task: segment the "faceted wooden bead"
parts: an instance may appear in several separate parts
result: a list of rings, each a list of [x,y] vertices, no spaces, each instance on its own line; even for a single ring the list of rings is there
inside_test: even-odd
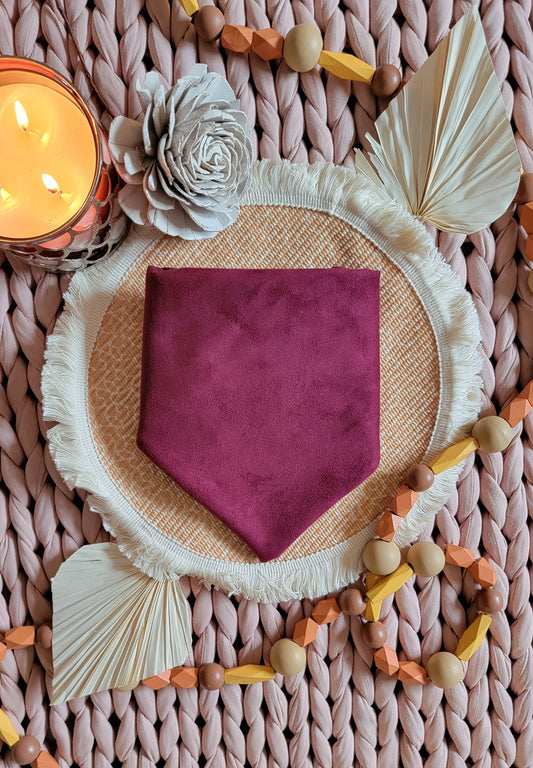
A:
[[[388,98],[394,95],[400,86],[401,82],[401,73],[393,64],[385,64],[378,67],[373,76],[370,86],[373,93],[377,96],[383,98]]]
[[[320,55],[318,63],[325,69],[341,79],[349,80],[359,82],[370,83],[375,72],[375,68],[351,54],[346,53],[323,50]]]
[[[249,685],[260,682],[264,682],[275,678],[275,672],[273,668],[269,666],[253,664],[248,664],[237,667],[226,669],[224,673],[224,683],[229,684]]]
[[[499,591],[493,588],[486,589],[483,589],[478,592],[476,599],[476,608],[483,613],[491,615],[495,614],[502,610],[503,606],[503,596]]]
[[[283,54],[284,38],[280,33],[271,28],[253,32],[252,47],[252,51],[262,59],[268,61],[281,58]]]
[[[389,675],[393,674],[399,670],[399,663],[396,651],[385,645],[374,651],[374,661],[377,668]]]
[[[311,614],[314,620],[320,625],[324,624],[331,623],[337,619],[341,612],[338,604],[335,598],[328,598],[320,601],[313,609]]]
[[[518,189],[513,202],[521,205],[533,201],[533,173],[521,173]]]
[[[447,563],[456,565],[465,568],[470,566],[476,560],[473,551],[464,547],[452,544],[447,544],[446,547],[445,559]]]
[[[418,493],[410,488],[406,485],[402,485],[397,491],[395,496],[390,504],[390,508],[392,512],[401,517],[405,517],[413,506],[418,498]]]
[[[407,684],[424,684],[426,680],[426,672],[423,667],[413,661],[399,661],[398,680]]]
[[[375,622],[379,620],[381,611],[382,604],[383,600],[375,600],[377,601],[368,600],[364,614],[364,618],[369,622]]]
[[[208,5],[200,8],[194,17],[194,24],[197,35],[206,42],[211,42],[219,37],[224,27],[225,23],[224,15],[217,7]]]
[[[434,479],[434,473],[428,466],[421,464],[417,464],[410,469],[405,481],[407,486],[415,491],[420,492],[426,491],[433,485]]]
[[[497,577],[493,568],[484,557],[480,557],[469,567],[469,571],[476,582],[485,588],[489,588],[495,585],[497,581]]]
[[[38,756],[41,751],[41,743],[33,736],[29,735],[25,735],[20,737],[19,741],[14,745],[11,751],[11,754],[15,762],[23,766],[31,764]]]
[[[171,669],[170,682],[174,687],[188,689],[197,687],[198,683],[198,668],[194,667],[185,667],[182,666]]]
[[[198,12],[199,8],[199,4],[198,4],[197,0],[179,0],[180,4],[184,10],[187,15],[191,17]]]
[[[55,759],[47,752],[41,751],[35,760],[31,764],[32,768],[59,768],[59,765]]]
[[[481,644],[490,626],[492,621],[491,617],[485,614],[479,614],[467,628],[461,637],[458,643],[455,654],[460,660],[467,661],[470,659]]]
[[[7,744],[10,748],[11,747],[18,742],[20,738],[10,718],[4,711],[0,709],[0,740]]]
[[[35,626],[21,626],[5,631],[5,643],[8,649],[19,649],[35,645]]]
[[[369,622],[363,626],[363,637],[371,649],[380,649],[387,641],[387,632],[385,627],[381,622],[377,621],[375,622]]]
[[[272,645],[270,656],[270,662],[275,671],[284,675],[295,675],[302,671],[306,665],[306,653],[304,649],[292,640],[288,638],[282,638]]]
[[[524,227],[525,231],[529,234],[533,233],[533,202],[528,202],[520,207],[519,216],[521,225]]]
[[[236,25],[225,24],[221,36],[221,43],[223,47],[232,52],[244,54],[251,50],[254,31],[248,27]]]
[[[435,475],[439,474],[459,464],[478,448],[477,440],[472,437],[463,440],[453,445],[449,446],[445,449],[432,461],[429,464]]]
[[[479,445],[479,450],[490,453],[499,452],[507,448],[512,439],[512,430],[510,425],[504,418],[497,416],[488,416],[480,419],[474,426],[472,430],[472,435]]]
[[[224,668],[217,663],[208,663],[199,667],[198,676],[199,685],[203,688],[210,690],[216,690],[222,687],[224,683]]]
[[[163,688],[169,685],[170,679],[171,670],[170,669],[160,673],[149,677],[142,680],[143,684],[149,687],[153,690],[158,690]]]
[[[394,572],[379,579],[373,586],[368,588],[366,594],[367,599],[372,602],[380,602],[397,591],[413,576],[414,572],[408,563],[404,563],[397,568]]]
[[[379,575],[387,575],[396,570],[400,563],[401,559],[401,554],[399,549],[395,543],[375,539],[368,542],[363,549],[363,561],[366,568],[373,573]]]
[[[5,658],[7,647],[4,643],[0,642],[0,663]]]
[[[432,542],[417,542],[411,546],[408,552],[407,558],[416,574],[426,577],[430,577],[435,576],[443,570],[445,563],[445,554],[441,547]]]
[[[524,419],[533,408],[533,382],[530,382],[511,402],[499,415],[506,420],[511,427],[515,427],[520,421]],[[532,273],[530,272],[528,278],[528,282]]]
[[[379,538],[385,541],[392,541],[401,523],[402,519],[400,516],[396,515],[389,510],[386,510],[383,514],[378,522],[376,529],[376,533]]]
[[[311,617],[306,617],[296,623],[293,635],[294,642],[303,647],[309,644],[315,640],[320,625]]]
[[[318,62],[322,51],[323,45],[322,37],[318,28],[312,24],[298,24],[289,31],[286,36],[283,47],[283,57],[288,67],[297,72],[306,72],[312,70]]]
[[[350,616],[361,615],[365,610],[366,606],[366,602],[360,590],[356,588],[350,588],[342,592],[338,599],[339,606],[344,613]]]
[[[449,652],[439,652],[432,655],[429,659],[426,665],[427,673],[433,684],[442,689],[448,689],[453,687],[460,683],[464,677],[464,673],[463,666],[460,660],[456,655]]]

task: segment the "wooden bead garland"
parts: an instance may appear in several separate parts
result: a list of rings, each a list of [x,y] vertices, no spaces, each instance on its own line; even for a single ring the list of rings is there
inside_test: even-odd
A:
[[[282,58],[290,69],[299,73],[311,71],[318,64],[324,69],[342,79],[368,83],[375,95],[381,98],[390,98],[401,88],[401,74],[393,64],[386,64],[375,68],[351,54],[340,52],[324,51],[322,37],[316,25],[307,23],[295,25],[287,34],[285,38],[275,30],[269,29],[255,31],[246,26],[226,24],[223,13],[215,6],[199,6],[197,0],[179,0],[181,5],[194,24],[198,37],[206,42],[213,42],[219,38],[223,47],[230,52],[244,54],[252,52],[265,61]]]

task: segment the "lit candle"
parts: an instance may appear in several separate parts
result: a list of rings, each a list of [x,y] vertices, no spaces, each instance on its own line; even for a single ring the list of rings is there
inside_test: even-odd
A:
[[[0,246],[19,256],[41,264],[49,267],[50,256],[60,259],[69,257],[72,266],[77,248],[87,254],[94,242],[101,250],[109,229],[114,243],[124,235],[125,225],[122,215],[120,227],[111,227],[113,196],[110,179],[113,169],[109,167],[104,156],[106,148],[93,117],[77,92],[64,78],[38,62],[8,57],[0,57],[0,219]],[[73,268],[54,263],[55,268]]]

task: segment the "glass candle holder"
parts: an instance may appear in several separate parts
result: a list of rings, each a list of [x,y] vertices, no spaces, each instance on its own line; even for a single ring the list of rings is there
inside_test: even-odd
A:
[[[85,267],[105,257],[125,236],[129,223],[117,200],[119,180],[111,159],[105,138],[81,96],[63,76],[41,63],[17,57],[0,57],[0,228],[0,248],[28,263],[54,271],[69,271]]]

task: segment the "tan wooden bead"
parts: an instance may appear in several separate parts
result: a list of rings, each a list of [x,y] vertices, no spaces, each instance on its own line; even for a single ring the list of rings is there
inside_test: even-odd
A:
[[[288,638],[282,638],[272,645],[270,656],[270,662],[275,671],[284,675],[295,675],[302,671],[306,665],[306,654],[305,650],[292,640]]]
[[[426,577],[430,577],[435,576],[443,570],[445,563],[445,555],[441,547],[432,542],[417,542],[411,546],[408,552],[407,559],[413,568],[416,574]]]
[[[366,568],[374,574],[380,575],[387,575],[396,570],[400,563],[401,559],[401,554],[397,545],[391,542],[376,539],[368,542],[363,549],[363,561]]]
[[[318,62],[322,51],[323,45],[322,37],[318,28],[312,24],[298,24],[291,29],[286,35],[283,47],[283,57],[288,67],[297,72],[306,72],[312,70]]]
[[[480,419],[474,426],[472,430],[472,436],[479,444],[479,450],[490,453],[498,452],[503,450],[508,447],[512,439],[512,430],[509,424],[505,419],[498,416],[488,416]]]
[[[433,684],[438,687],[444,689],[448,689],[454,687],[462,681],[464,677],[464,673],[463,666],[460,660],[456,655],[449,652],[439,652],[432,655],[429,659],[426,665],[427,673]]]
[[[200,8],[194,17],[194,25],[197,35],[206,42],[211,42],[217,39],[221,34],[225,24],[224,14],[217,7],[208,5]]]

